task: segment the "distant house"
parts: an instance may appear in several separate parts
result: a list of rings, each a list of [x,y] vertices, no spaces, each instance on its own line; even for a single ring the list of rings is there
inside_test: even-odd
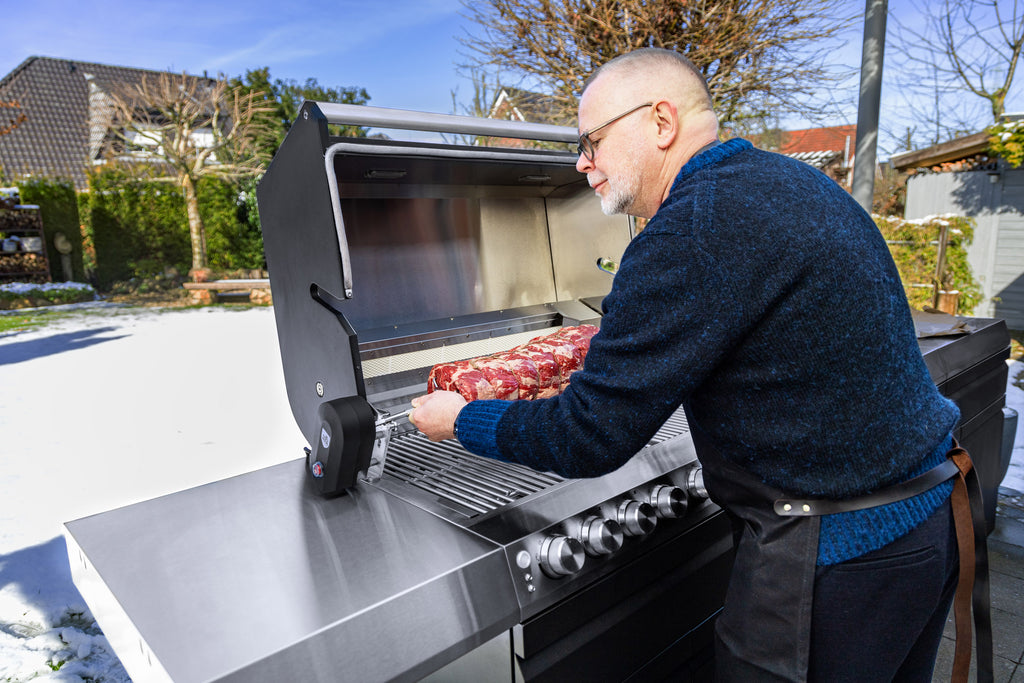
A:
[[[503,87],[498,94],[486,118],[536,123],[545,123],[558,124],[557,115],[558,109],[556,101],[553,97],[514,88]],[[488,139],[487,145],[507,147],[524,147],[527,143],[522,140],[511,138]]]
[[[851,125],[839,126],[788,131],[782,131],[777,151],[785,155],[805,162],[821,170],[845,187],[850,188],[856,140],[856,125]]]
[[[87,187],[87,168],[102,161],[111,113],[110,93],[138,83],[146,76],[155,77],[164,72],[45,57],[28,58],[0,80],[0,101],[16,101],[25,120],[7,135],[0,136],[0,167],[10,181],[26,176],[35,176],[68,179],[81,191]]]
[[[518,89],[505,87],[497,95],[487,118],[530,122],[553,123],[556,117],[556,102],[553,97]]]
[[[909,173],[905,217],[909,219],[948,213],[975,218],[976,226],[973,242],[968,249],[968,261],[983,290],[984,300],[973,314],[984,317],[1003,318],[1011,329],[1024,329],[1024,168],[1014,170],[1005,161],[988,156],[988,134],[980,132],[926,148],[893,156],[890,163],[898,170]]]

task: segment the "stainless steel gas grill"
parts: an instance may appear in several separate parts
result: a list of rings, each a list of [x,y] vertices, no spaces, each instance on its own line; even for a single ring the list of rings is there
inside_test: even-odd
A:
[[[574,142],[577,134],[568,128],[307,102],[259,187],[258,195],[286,385],[293,414],[308,441],[307,458],[74,522],[66,530],[76,582],[133,677],[181,680],[549,680],[700,679],[708,674],[712,622],[722,604],[732,559],[732,535],[726,518],[707,498],[682,411],[622,468],[599,479],[573,480],[471,455],[456,442],[431,443],[398,417],[425,388],[432,365],[506,350],[567,325],[600,324],[600,303],[613,279],[597,262],[618,261],[631,235],[627,219],[606,217],[568,151],[335,137],[332,124],[439,131],[458,136]]]

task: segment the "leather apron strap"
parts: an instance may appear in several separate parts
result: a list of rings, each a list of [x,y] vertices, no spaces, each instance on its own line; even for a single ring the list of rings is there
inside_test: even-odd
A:
[[[956,629],[956,642],[952,676],[953,682],[967,681],[972,653],[971,613],[973,609],[977,656],[978,683],[993,681],[993,650],[990,611],[986,530],[980,482],[968,452],[954,441],[954,446],[947,454],[947,460],[918,476],[880,491],[855,498],[838,501],[830,500],[778,498],[773,505],[775,513],[783,517],[806,517],[860,510],[887,504],[918,495],[951,478],[955,478],[951,504],[958,545],[960,568],[959,581],[953,607]]]
[[[952,677],[953,681],[968,681],[971,656],[971,611],[973,606],[977,656],[977,681],[986,683],[994,680],[986,531],[980,481],[967,451],[955,444],[948,457],[957,464],[959,470],[952,495],[952,507],[957,534],[960,563],[960,575],[954,605],[956,632],[956,644]]]

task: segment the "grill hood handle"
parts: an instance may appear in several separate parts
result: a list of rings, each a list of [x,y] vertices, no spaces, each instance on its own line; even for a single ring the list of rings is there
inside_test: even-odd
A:
[[[537,140],[571,143],[577,142],[579,134],[574,128],[554,125],[495,119],[488,119],[458,115],[417,112],[397,109],[325,102],[316,102],[317,106],[330,124],[347,125],[406,130]]]

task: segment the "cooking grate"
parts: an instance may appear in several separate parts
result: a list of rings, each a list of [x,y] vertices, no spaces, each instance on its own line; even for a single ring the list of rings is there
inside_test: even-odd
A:
[[[431,442],[421,434],[413,432],[391,440],[384,471],[407,484],[437,496],[442,503],[471,517],[488,512],[561,482],[563,478],[551,473],[542,473],[523,466],[483,458],[467,453],[456,441]],[[658,444],[688,431],[684,411],[678,410],[664,424],[650,441],[650,445]]]
[[[491,511],[562,481],[562,477],[549,473],[541,473],[522,466],[478,457],[468,453],[453,441],[433,443],[420,434],[412,433],[392,440],[388,452],[385,468],[386,473],[468,511],[473,515]]]
[[[649,443],[649,445],[659,444],[669,439],[688,432],[689,430],[684,410],[680,408],[673,413],[656,433]]]

